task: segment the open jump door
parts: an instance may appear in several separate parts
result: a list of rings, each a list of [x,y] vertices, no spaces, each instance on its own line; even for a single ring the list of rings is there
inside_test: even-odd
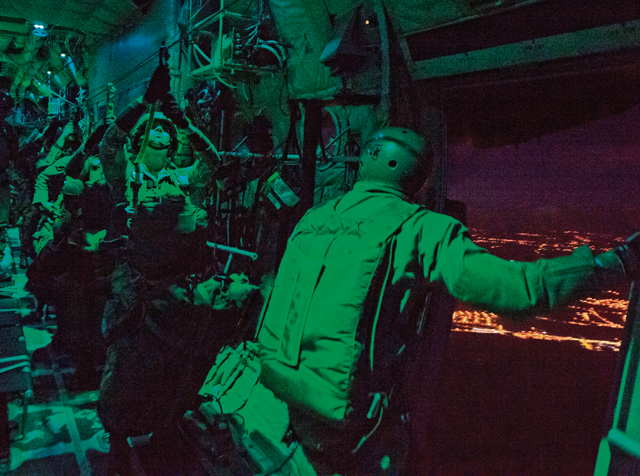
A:
[[[620,359],[608,412],[605,433],[600,445],[594,476],[625,476],[640,475],[640,316],[640,281],[634,281],[631,287],[627,317],[620,352]],[[617,395],[614,391],[618,389]]]

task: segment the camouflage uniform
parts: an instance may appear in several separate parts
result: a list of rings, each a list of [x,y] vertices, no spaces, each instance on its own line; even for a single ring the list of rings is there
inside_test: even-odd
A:
[[[171,203],[166,200],[148,209],[143,202],[132,219],[127,262],[121,264],[113,277],[113,297],[107,304],[104,315],[103,331],[108,343],[107,361],[100,390],[99,415],[107,431],[129,435],[137,435],[164,431],[183,413],[184,398],[180,391],[186,383],[182,381],[192,346],[204,319],[208,317],[208,310],[194,305],[192,284],[189,276],[204,271],[207,253],[203,232],[202,210],[190,204]],[[191,394],[197,394],[197,386]]]
[[[9,217],[11,205],[11,189],[8,171],[11,163],[15,160],[18,149],[18,138],[13,127],[3,120],[0,124],[0,251],[3,251],[8,242],[6,232],[9,222]]]

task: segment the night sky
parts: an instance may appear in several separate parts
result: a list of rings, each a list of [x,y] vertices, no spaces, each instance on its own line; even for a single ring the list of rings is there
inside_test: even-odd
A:
[[[627,235],[640,227],[640,106],[636,105],[627,111],[526,141],[520,144],[491,148],[474,147],[472,138],[453,139],[449,145],[449,198],[468,203],[468,225],[510,231],[550,229],[562,229]]]
[[[465,332],[453,332],[438,393],[430,435],[436,435],[425,445],[424,474],[476,474],[579,475],[593,474],[616,367],[615,344],[621,340],[628,287],[623,290],[612,290],[535,320],[516,323],[498,317],[493,332],[481,326],[483,313],[457,313],[455,328]],[[467,225],[484,231],[473,230],[474,238],[489,251],[507,259],[531,260],[565,254],[581,242],[601,251],[640,227],[640,105],[568,127],[558,127],[559,120],[550,126],[557,131],[541,133],[545,111],[551,111],[553,99],[530,115],[526,106],[537,107],[532,99],[508,106],[508,100],[485,114],[482,109],[501,95],[495,93],[479,107],[471,105],[472,94],[453,104],[457,111],[450,110],[448,198],[467,203]],[[512,325],[522,338],[498,334]],[[583,109],[570,120],[584,118]],[[522,118],[509,109],[522,112]],[[518,141],[518,145],[500,145]]]

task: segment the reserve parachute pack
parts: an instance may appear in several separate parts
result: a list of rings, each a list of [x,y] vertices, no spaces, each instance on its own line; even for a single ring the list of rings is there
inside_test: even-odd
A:
[[[347,429],[353,416],[356,370],[365,367],[366,373],[374,374],[377,370],[374,360],[374,346],[385,288],[391,278],[395,238],[402,224],[419,210],[420,206],[407,203],[398,197],[390,196],[361,204],[344,213],[336,212],[340,197],[307,212],[294,231],[283,258],[258,331],[258,338],[261,366],[261,382],[289,405],[292,426],[303,444],[320,449],[338,433],[334,429]],[[375,420],[382,416],[381,406],[386,404],[386,395],[381,393],[367,404],[368,418]]]
[[[272,392],[260,383],[260,362],[257,355],[257,344],[253,342],[243,342],[235,348],[226,347],[221,350],[199,393],[204,400],[198,412],[207,420],[210,429],[228,431],[235,448],[225,455],[225,443],[214,446],[219,461],[226,461],[219,470],[228,471],[236,458],[242,459],[255,474],[278,476],[316,476],[316,472],[298,443],[288,438],[289,430],[289,416],[287,404],[275,397]]]

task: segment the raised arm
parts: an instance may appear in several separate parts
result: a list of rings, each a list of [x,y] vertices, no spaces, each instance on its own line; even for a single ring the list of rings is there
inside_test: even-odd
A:
[[[213,171],[217,169],[221,162],[220,157],[216,148],[206,135],[190,121],[178,104],[176,99],[172,94],[167,94],[161,105],[161,110],[185,135],[188,139],[192,148]]]
[[[420,224],[420,232],[416,234],[416,243],[425,278],[434,283],[442,283],[454,297],[490,310],[517,314],[548,310],[568,303],[582,296],[600,289],[607,284],[623,278],[626,273],[618,248],[595,256],[588,246],[579,246],[571,255],[550,259],[540,259],[534,262],[509,261],[499,258],[473,243],[467,229],[459,222],[443,215],[433,214]],[[630,257],[629,262],[638,260]]]

